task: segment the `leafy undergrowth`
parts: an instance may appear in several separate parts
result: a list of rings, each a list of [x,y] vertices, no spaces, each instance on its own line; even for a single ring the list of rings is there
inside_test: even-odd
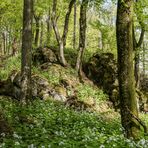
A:
[[[119,148],[125,147],[128,148],[132,147],[147,148],[148,146],[148,140],[143,138],[139,141],[137,143],[131,140],[125,139],[122,134],[122,129],[120,123],[120,119],[118,114],[112,111],[104,113],[88,112],[85,111],[79,112],[69,108],[65,107],[62,103],[50,101],[35,100],[32,104],[25,107],[20,107],[17,102],[12,102],[11,100],[4,98],[0,98],[0,107],[3,111],[5,116],[7,117],[9,123],[13,130],[13,135],[9,137],[5,137],[5,133],[1,134],[3,137],[1,142],[0,147],[8,148],[12,147],[17,148],[36,148],[40,147],[45,148],[81,148],[79,147],[86,148],[110,148],[114,147]]]
[[[58,85],[61,79],[65,79],[70,81],[69,83],[77,90],[78,94],[78,98],[83,101],[91,100],[92,99],[96,101],[98,107],[96,111],[90,112],[83,111],[79,112],[67,107],[62,103],[49,100],[44,101],[39,99],[34,100],[32,104],[25,107],[21,107],[18,103],[7,98],[0,98],[0,109],[3,113],[11,127],[13,132],[12,136],[6,136],[3,132],[0,136],[3,139],[0,139],[0,147],[5,148],[60,148],[113,148],[111,147],[120,148],[148,148],[148,137],[141,137],[141,141],[135,142],[133,140],[125,139],[123,135],[123,131],[120,122],[120,118],[119,114],[110,109],[109,110],[105,104],[109,98],[104,94],[102,90],[100,90],[94,86],[93,87],[89,81],[83,84],[79,83],[75,70],[71,68],[64,68],[57,64],[51,66],[46,70],[42,70],[38,67],[33,67],[32,72],[39,75],[44,78],[48,79],[49,83],[55,86]],[[12,70],[20,70],[20,56],[17,57],[13,57],[7,60],[3,69],[1,69],[0,76],[1,79],[5,79],[8,77]],[[148,116],[143,114],[142,113],[141,117],[146,123],[148,126]]]

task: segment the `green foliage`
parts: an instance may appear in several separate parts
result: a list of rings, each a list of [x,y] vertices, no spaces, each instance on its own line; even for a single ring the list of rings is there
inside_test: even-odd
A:
[[[148,145],[148,140],[144,139],[144,138],[137,142],[131,140],[125,139],[121,133],[122,129],[120,124],[118,115],[114,115],[111,119],[107,119],[109,118],[103,114],[83,112],[78,112],[67,108],[62,104],[54,102],[37,100],[30,105],[25,107],[20,107],[18,103],[15,103],[9,100],[2,98],[0,101],[0,106],[8,120],[14,131],[12,137],[5,137],[5,134],[2,134],[3,138],[0,147],[44,147],[59,148],[57,147],[70,148],[79,148],[77,147],[92,148],[105,147],[110,148],[114,147],[119,148],[125,148],[123,147],[130,148],[141,147],[146,148]],[[114,113],[109,113],[108,117],[109,116]]]
[[[19,71],[20,69],[20,64],[21,62],[20,55],[17,55],[17,57],[13,57],[7,58],[9,59],[5,62],[4,66],[0,71],[0,79],[7,79],[10,74],[12,70],[16,70]]]
[[[86,84],[84,85],[80,84],[82,85],[79,85],[77,89],[78,89],[78,95],[81,100],[85,101],[86,98],[91,98],[97,102],[95,103],[98,103],[102,101],[108,100],[108,96],[106,94],[105,95],[103,91],[98,89],[98,88],[91,87],[91,86]]]

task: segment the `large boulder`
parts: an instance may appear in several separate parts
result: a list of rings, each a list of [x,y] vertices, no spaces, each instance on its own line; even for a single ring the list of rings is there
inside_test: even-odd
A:
[[[52,49],[54,48],[48,47],[40,47],[36,49],[34,49],[33,56],[33,62],[35,65],[38,64],[43,65],[41,64],[48,63],[54,63],[58,62],[58,58],[56,54],[56,50]]]

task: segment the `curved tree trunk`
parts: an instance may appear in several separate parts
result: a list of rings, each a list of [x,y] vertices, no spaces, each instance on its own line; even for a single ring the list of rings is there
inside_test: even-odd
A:
[[[119,88],[121,112],[121,118],[122,124],[125,130],[127,139],[128,138],[132,137],[136,140],[139,136],[140,125],[138,121],[134,118],[134,116],[138,118],[138,110],[136,97],[135,92],[135,82],[134,77],[133,58],[133,34],[132,30],[133,24],[132,26],[133,18],[133,0],[124,1],[120,0],[118,0],[117,19],[116,26],[117,24],[117,31],[116,29],[117,34],[117,38],[118,58],[118,68],[119,84]]]
[[[59,47],[59,57],[60,61],[63,66],[67,66],[67,64],[64,54],[64,48],[66,44],[66,40],[68,31],[69,21],[70,16],[73,4],[74,4],[75,0],[71,0],[69,4],[68,10],[65,17],[65,21],[63,33],[62,38],[60,35],[59,30],[57,24],[56,8],[57,4],[57,0],[53,0],[53,4],[52,15],[52,20],[53,28],[55,33],[56,39],[58,43]]]

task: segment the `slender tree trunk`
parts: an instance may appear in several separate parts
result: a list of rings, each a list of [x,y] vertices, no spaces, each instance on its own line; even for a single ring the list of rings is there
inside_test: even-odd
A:
[[[6,55],[6,37],[5,33],[2,33],[3,39],[3,54]]]
[[[136,15],[139,23],[141,27],[141,32],[140,37],[138,42],[137,43],[134,30],[134,26],[133,29],[133,35],[134,41],[133,39],[134,43],[135,57],[134,61],[135,60],[134,72],[136,83],[136,87],[139,88],[140,74],[139,67],[140,59],[139,50],[141,46],[144,39],[145,29],[145,25],[142,18],[141,17],[138,12],[140,11],[141,12],[140,8],[141,9],[142,8],[137,7],[137,6],[135,3],[136,13],[137,11]],[[139,0],[134,1],[137,3],[138,1]]]
[[[62,39],[64,47],[66,46],[66,41],[68,32],[69,20],[72,9],[73,6],[76,0],[71,0],[69,4],[68,10],[65,17],[65,21],[63,33]]]
[[[133,117],[138,117],[138,110],[137,101],[135,93],[135,81],[134,77],[133,58],[133,33],[132,29],[133,25],[132,26],[133,18],[133,0],[124,1],[120,0],[118,0],[117,17],[117,23],[116,21],[117,28],[116,33],[117,31],[117,38],[118,58],[118,66],[119,86],[120,102],[121,116],[122,126],[124,127],[126,135],[124,135],[128,138],[132,137],[135,139],[139,138],[139,133],[140,127],[139,122]]]
[[[16,37],[14,37],[12,45],[12,56],[15,56],[17,51],[17,41]]]
[[[8,43],[9,41],[8,45],[9,43],[8,48],[8,55],[10,55],[11,43],[11,36],[12,32],[10,27],[9,30],[9,39]]]
[[[41,26],[40,39],[40,46],[43,46],[43,29],[44,25],[42,20],[41,22]]]
[[[47,25],[47,39],[46,44],[49,45],[51,36],[51,31],[52,27],[51,22],[51,14],[50,9],[49,7],[49,12],[48,17],[46,21]]]
[[[32,41],[32,27],[33,9],[33,0],[24,0],[23,20],[23,24],[22,41],[22,58],[21,69],[22,81],[22,85],[21,89],[22,89],[21,99],[23,103],[27,103],[30,100],[32,96],[31,87],[31,59]]]
[[[88,0],[83,0],[80,8],[80,27],[79,34],[80,32],[79,37],[79,50],[76,63],[76,69],[78,73],[80,73],[82,64],[82,59],[85,47],[86,37],[86,29],[87,25],[86,22],[87,24],[86,19],[86,14],[87,10]]]
[[[2,44],[0,39],[0,57],[2,54]]]
[[[39,43],[39,39],[40,25],[40,17],[39,17],[34,14],[34,18],[35,18],[36,25],[35,38],[35,45],[37,48]]]
[[[76,49],[76,25],[77,21],[76,23],[77,15],[77,7],[76,2],[75,0],[74,7],[74,23],[73,36],[73,48]]]
[[[135,81],[136,83],[135,84],[136,88],[139,88],[140,72],[139,67],[140,61],[140,57],[139,52],[136,52],[135,54],[135,58],[134,61],[135,59],[134,68]]]
[[[103,49],[102,40],[102,33],[103,32],[99,31],[98,38],[98,48],[102,50]]]
[[[143,58],[142,56],[143,60],[142,63],[143,67],[142,65],[143,69],[143,73],[142,71],[144,78],[145,76],[146,71],[145,68],[145,59],[146,61],[145,54],[146,56],[145,47],[145,43],[143,43]]]
[[[8,53],[8,27],[6,27],[6,37],[5,35],[6,39],[6,56]]]
[[[69,18],[71,13],[72,7],[75,1],[76,0],[71,0],[69,5],[68,10],[65,17],[65,21],[63,33],[62,37],[61,37],[58,29],[57,22],[56,23],[57,19],[56,12],[57,0],[53,0],[53,4],[52,15],[52,23],[55,34],[59,47],[59,57],[60,61],[63,66],[67,66],[67,62],[64,56],[64,48],[66,44],[66,40],[68,31],[69,22]]]
[[[135,57],[134,61],[135,60],[134,72],[136,84],[137,89],[139,86],[140,74],[139,67],[140,61],[140,57],[139,50],[142,44],[144,37],[145,32],[144,28],[142,28],[140,36],[138,43],[137,42],[135,36],[135,34],[133,34],[134,40],[134,47],[135,53]]]

